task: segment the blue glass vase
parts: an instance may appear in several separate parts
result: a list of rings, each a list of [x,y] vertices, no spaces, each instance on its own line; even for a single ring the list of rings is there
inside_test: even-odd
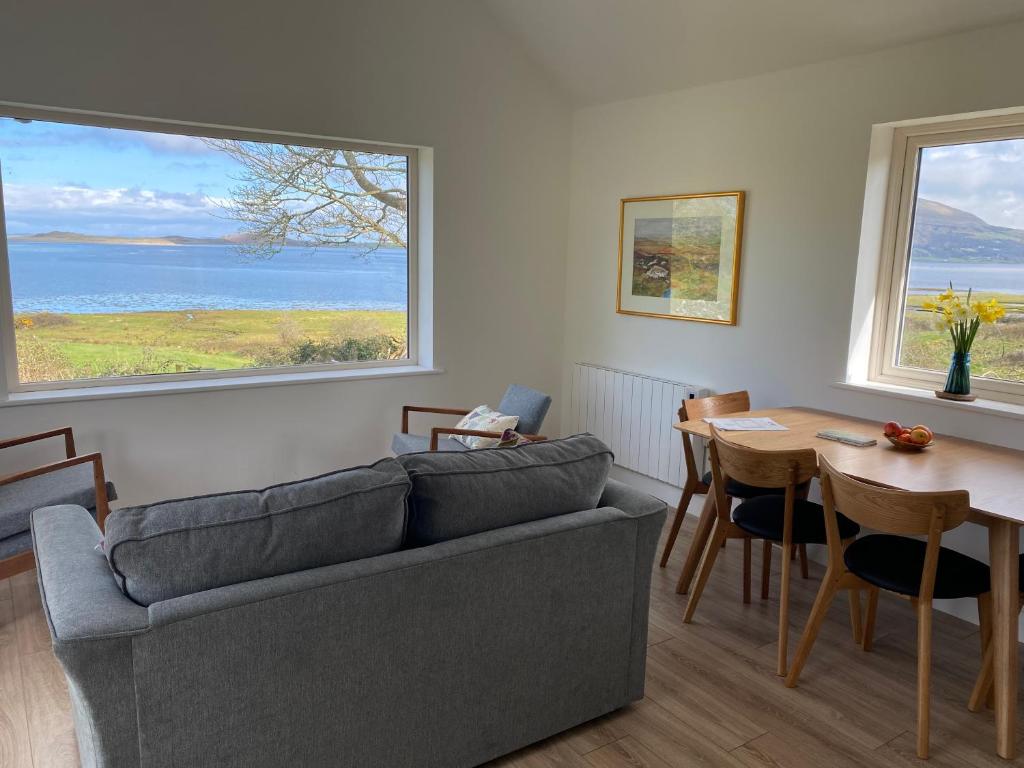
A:
[[[970,353],[953,352],[947,377],[943,391],[950,394],[959,395],[970,395]]]

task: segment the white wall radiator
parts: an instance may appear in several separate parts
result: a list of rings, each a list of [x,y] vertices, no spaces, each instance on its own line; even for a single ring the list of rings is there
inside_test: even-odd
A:
[[[706,396],[709,390],[687,384],[585,363],[576,363],[573,368],[570,409],[570,419],[573,433],[590,432],[610,446],[615,455],[615,463],[622,467],[678,487],[683,483],[684,464],[680,432],[672,429],[682,400]],[[703,464],[703,446],[696,444],[698,467]]]

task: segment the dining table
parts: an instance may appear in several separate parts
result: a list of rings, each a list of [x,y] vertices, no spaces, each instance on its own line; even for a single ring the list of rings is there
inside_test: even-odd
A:
[[[775,431],[728,431],[729,440],[748,447],[766,450],[813,449],[839,470],[865,482],[910,491],[968,490],[971,508],[969,521],[987,528],[992,594],[992,635],[994,666],[994,704],[997,754],[1006,759],[1015,758],[1017,746],[1018,624],[1020,587],[1019,578],[1019,527],[1024,521],[1024,451],[938,434],[929,446],[920,450],[899,449],[887,442],[879,422],[826,411],[800,407],[784,407],[728,414],[727,418],[770,418],[787,429]],[[685,594],[708,541],[715,516],[714,489],[706,496],[688,556],[676,590]],[[817,437],[822,430],[839,430],[878,440],[876,444],[862,447]],[[710,424],[701,419],[674,423],[685,439],[711,437]]]

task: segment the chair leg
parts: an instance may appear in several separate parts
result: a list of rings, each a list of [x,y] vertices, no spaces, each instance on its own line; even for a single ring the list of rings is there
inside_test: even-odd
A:
[[[709,540],[717,514],[717,507],[713,493],[708,493],[705,498],[701,513],[690,544],[676,587],[676,594],[684,594],[688,591],[693,578]]]
[[[761,599],[766,600],[769,596],[769,592],[773,543],[769,540],[763,540],[762,559]]]
[[[876,618],[879,590],[877,587],[873,587],[869,589],[868,600],[861,643],[862,649],[866,652],[872,650]]]
[[[744,538],[743,543],[743,603],[748,605],[751,601],[751,578],[752,562],[751,558],[752,550],[752,540],[749,538]]]
[[[863,634],[862,619],[859,589],[849,589],[849,606],[851,627],[854,643],[858,645],[862,644]]]
[[[916,605],[918,614],[918,670],[917,693],[918,702],[917,725],[917,756],[922,759],[927,759],[929,750],[930,710],[931,636],[932,632],[932,606],[930,600],[924,601],[919,600]]]
[[[979,634],[982,645],[982,656],[984,657],[985,652],[991,644],[992,632],[993,625],[991,612],[992,602],[991,592],[978,597],[979,622]],[[984,705],[990,708],[994,708],[994,691],[991,685],[989,685]]]
[[[733,499],[730,495],[725,497],[727,508],[730,512],[731,516],[731,511],[733,504]],[[725,548],[727,543],[727,539],[723,539],[721,544],[721,548]]]
[[[684,487],[669,534],[667,538],[660,562],[660,567],[665,568],[679,533],[682,523],[685,519],[688,507],[693,497],[696,484],[688,479]]]
[[[839,579],[830,568],[823,579],[792,663],[785,681],[787,687],[792,688],[796,686],[800,673],[808,658],[819,633],[822,624],[830,606],[838,590]]]
[[[801,576],[804,580],[809,578],[809,573],[808,558],[806,544],[800,544],[798,548],[798,552],[800,560],[801,572]]]
[[[982,649],[982,660],[981,667],[968,703],[968,709],[973,712],[978,712],[987,704],[992,694],[993,672],[993,651],[991,641],[992,620],[991,615],[991,592],[978,596],[978,607],[980,634]]]
[[[792,561],[791,557],[793,545],[783,543],[781,583],[780,582],[780,598],[778,640],[777,674],[783,677],[787,674],[788,658],[789,608],[790,574]]]
[[[716,518],[710,540],[704,551],[697,574],[696,580],[692,586],[688,602],[684,614],[684,623],[690,623],[717,557],[722,544],[726,539],[725,527],[720,519]]]
[[[968,709],[972,712],[978,712],[984,707],[987,700],[992,691],[993,677],[993,648],[990,642],[985,650],[982,660],[981,667],[968,703]]]

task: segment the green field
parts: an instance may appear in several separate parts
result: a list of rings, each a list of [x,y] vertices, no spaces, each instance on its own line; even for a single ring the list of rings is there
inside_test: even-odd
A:
[[[222,370],[295,364],[384,359],[399,359],[407,355],[406,313],[402,312],[292,310],[199,310],[186,312],[148,312],[113,314],[24,314],[15,316],[20,381],[26,382],[209,370]]]
[[[1006,315],[997,324],[980,327],[971,352],[971,367],[973,376],[1024,382],[1024,296],[1020,295],[978,292],[973,298],[984,300],[996,298],[1006,306]],[[900,365],[944,372],[948,369],[952,347],[948,331],[935,329],[933,314],[921,309],[922,303],[930,297],[922,295],[908,296],[900,356]]]

